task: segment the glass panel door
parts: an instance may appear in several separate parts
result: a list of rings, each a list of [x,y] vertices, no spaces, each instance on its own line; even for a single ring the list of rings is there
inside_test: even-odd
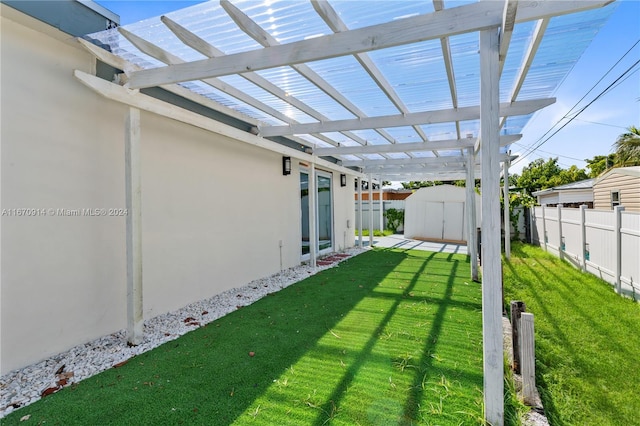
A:
[[[301,208],[301,234],[302,238],[301,245],[301,254],[303,258],[308,257],[310,252],[309,231],[309,201],[308,192],[309,176],[308,172],[300,172],[300,186]]]
[[[331,180],[331,175],[319,172],[317,174],[317,217],[318,252],[320,253],[333,251],[333,226],[332,203]]]
[[[333,251],[333,224],[331,175],[323,172],[317,172],[315,177],[317,191],[315,195],[316,207],[315,218],[316,216],[316,233],[318,240],[316,247],[316,253],[321,254]],[[308,258],[310,253],[310,247],[309,192],[309,172],[303,169],[300,173],[301,226],[301,256],[303,260]]]

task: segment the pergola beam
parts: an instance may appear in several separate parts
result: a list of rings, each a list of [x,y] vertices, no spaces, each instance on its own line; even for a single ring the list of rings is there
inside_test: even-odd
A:
[[[350,155],[363,154],[386,153],[416,152],[465,149],[474,146],[477,140],[476,138],[464,138],[462,139],[455,139],[436,141],[374,145],[356,146],[343,146],[332,148],[317,148],[312,152],[319,156],[329,156]],[[500,137],[500,146],[506,146],[521,139],[522,134],[504,135]]]
[[[129,88],[153,87],[161,85],[202,79],[297,64],[370,51],[492,28],[496,28],[502,24],[503,11],[499,2],[479,2],[443,10],[438,12],[401,19],[390,22],[277,46],[181,64],[130,72]],[[531,20],[594,8],[609,3],[610,1],[558,1],[530,2],[519,7],[516,22]],[[229,2],[221,1],[223,6]]]
[[[475,120],[480,118],[480,106],[475,106],[460,108],[428,111],[409,114],[359,118],[358,119],[336,120],[328,122],[310,123],[281,126],[266,126],[258,129],[259,135],[264,137],[330,132],[349,130],[363,130],[377,127],[386,128],[409,126],[416,124],[423,125],[456,121]],[[527,115],[554,103],[554,98],[512,102],[500,104],[499,116]]]
[[[506,0],[505,3],[501,28],[500,33],[499,62],[499,75],[501,75],[505,63],[508,50],[514,28],[518,4],[518,0]]]

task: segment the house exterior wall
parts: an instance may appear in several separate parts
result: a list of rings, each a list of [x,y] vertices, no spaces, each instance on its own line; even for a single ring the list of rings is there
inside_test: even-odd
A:
[[[620,197],[620,205],[624,206],[626,211],[640,211],[640,177],[615,173],[615,169],[613,172],[599,180],[595,183],[593,188],[594,196],[594,209],[605,210],[612,210],[611,203],[611,193],[614,191],[619,191]]]
[[[126,328],[126,278],[125,217],[74,215],[82,209],[124,209],[124,124],[127,107],[100,97],[74,79],[72,70],[94,71],[94,59],[75,44],[69,36],[2,5],[2,78],[1,119],[2,161],[1,222],[1,374],[34,363],[74,346]],[[296,164],[291,175],[282,176],[281,155],[149,113],[141,112],[141,136],[143,283],[144,318],[148,319],[268,275],[300,263],[300,183]],[[353,177],[346,188],[339,187],[339,174],[333,176],[335,249],[354,246],[353,232],[346,232],[347,220],[354,224]],[[14,213],[25,208],[32,209],[29,216]]]

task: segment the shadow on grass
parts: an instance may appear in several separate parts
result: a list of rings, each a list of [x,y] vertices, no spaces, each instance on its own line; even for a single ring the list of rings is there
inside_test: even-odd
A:
[[[441,336],[444,317],[448,309],[479,310],[479,303],[473,300],[462,302],[451,297],[459,263],[466,263],[453,255],[423,253],[415,257],[411,252],[392,250],[372,250],[271,295],[146,353],[131,359],[122,367],[105,371],[13,413],[3,420],[2,424],[19,424],[21,416],[28,415],[33,423],[64,424],[227,424],[244,421],[248,410],[255,410],[252,421],[259,414],[260,406],[252,407],[285,374],[304,356],[314,351],[319,357],[327,347],[318,343],[327,335],[366,298],[378,308],[380,320],[373,328],[368,323],[362,346],[349,350],[356,354],[342,378],[334,382],[332,391],[312,413],[316,420],[287,418],[290,424],[325,424],[332,419],[326,414],[334,411],[369,358],[375,358],[371,351],[404,301],[438,310],[426,334],[430,339],[422,349],[421,370],[415,373],[412,385],[405,394],[404,416],[410,422],[417,417],[426,374],[430,374],[434,358],[430,357]],[[414,291],[417,282],[428,268],[436,293]],[[378,287],[392,272],[398,276],[397,282],[403,283],[399,290],[395,283],[386,287],[393,295]],[[473,370],[456,372],[460,378],[469,373],[473,382],[482,382]],[[380,363],[393,370],[391,356]],[[301,395],[296,403],[311,404]],[[409,266],[402,263],[408,259],[416,260]]]
[[[543,253],[529,261],[521,260],[528,257],[525,249],[520,259],[505,262],[507,277],[514,286],[513,292],[526,295],[528,310],[540,316],[536,320],[536,334],[544,337],[536,342],[536,378],[545,410],[553,424],[564,424],[572,419],[574,414],[571,410],[580,410],[585,408],[573,407],[572,399],[589,401],[587,411],[592,410],[598,415],[605,416],[611,424],[628,424],[629,418],[620,412],[620,402],[614,401],[616,382],[608,379],[622,358],[633,359],[633,354],[620,338],[633,335],[635,327],[629,327],[624,315],[614,307],[625,302],[612,292],[605,282],[596,282],[594,277],[585,275],[571,266]],[[583,420],[591,418],[589,413],[581,413],[576,417]],[[607,353],[615,354],[616,362],[608,359]],[[571,371],[571,376],[557,377]],[[601,392],[609,386],[612,392]],[[607,366],[612,369],[608,371],[602,369]],[[517,262],[517,268],[512,262]]]

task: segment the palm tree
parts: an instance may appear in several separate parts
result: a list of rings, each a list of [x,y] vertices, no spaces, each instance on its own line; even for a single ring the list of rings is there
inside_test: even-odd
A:
[[[616,166],[629,166],[640,165],[640,128],[631,125],[627,130],[629,131],[620,135],[619,135],[614,145],[616,149]]]

